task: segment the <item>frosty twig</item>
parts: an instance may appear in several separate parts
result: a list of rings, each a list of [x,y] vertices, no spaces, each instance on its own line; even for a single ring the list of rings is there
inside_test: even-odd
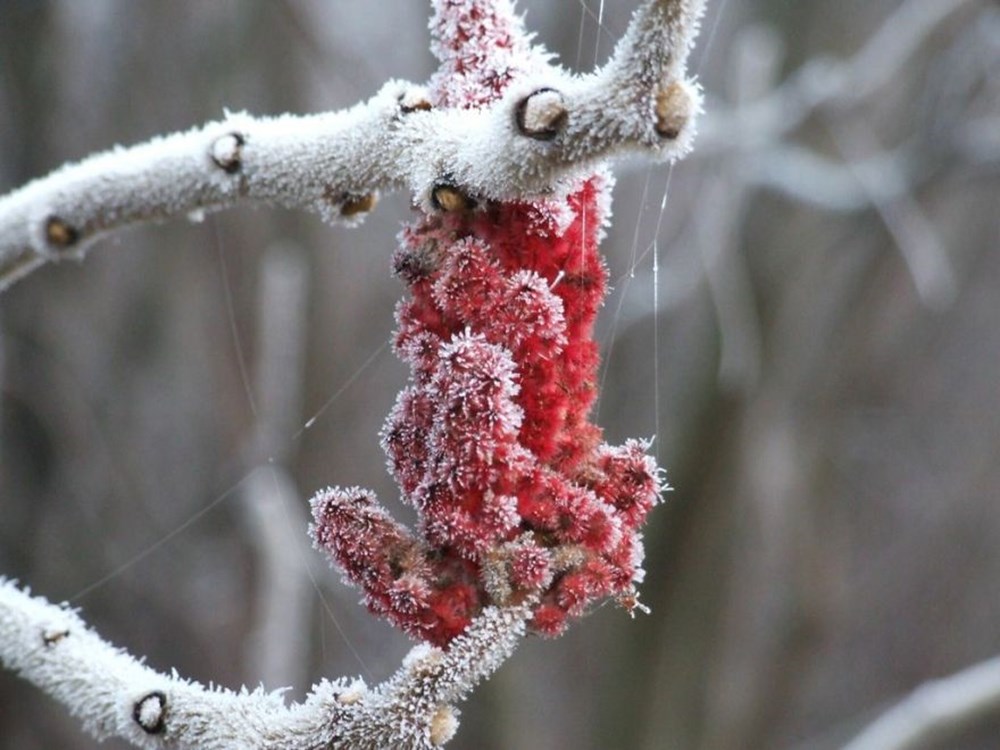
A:
[[[127,149],[116,149],[65,167],[0,199],[0,290],[47,261],[80,256],[94,239],[129,225],[187,215],[199,219],[204,211],[229,207],[239,202],[257,202],[316,211],[329,220],[353,220],[375,203],[371,192],[394,183],[393,165],[399,164],[399,155],[390,153],[392,125],[405,115],[399,97],[405,97],[406,85],[391,81],[371,100],[344,112],[302,117],[287,115],[263,120],[239,113],[187,132],[167,136]],[[384,162],[373,159],[374,153],[384,156]]]
[[[604,158],[626,151],[646,150],[661,158],[676,158],[690,147],[701,94],[684,76],[684,66],[704,0],[656,0],[640,8],[610,63],[595,74],[578,78],[547,64],[547,56],[529,46],[522,33],[520,44],[509,49],[511,84],[501,96],[480,107],[431,106],[422,87],[391,80],[370,100],[340,113],[256,119],[242,112],[187,132],[158,138],[132,148],[117,148],[64,167],[0,198],[0,290],[48,261],[80,256],[93,240],[126,226],[225,208],[240,202],[254,202],[318,212],[327,221],[355,221],[372,208],[379,190],[408,188],[424,208],[440,207],[433,196],[442,183],[461,188],[464,195],[501,199],[542,194]],[[496,4],[502,16],[511,5],[505,0]]]
[[[527,608],[490,609],[446,652],[424,646],[415,647],[395,676],[382,685],[369,689],[362,680],[343,679],[318,683],[302,703],[287,706],[279,693],[209,688],[171,674],[161,674],[106,642],[88,628],[76,612],[20,590],[12,581],[0,579],[0,662],[65,705],[95,738],[122,738],[141,748],[195,748],[202,750],[313,750],[317,748],[367,750],[389,747],[420,749],[437,747],[449,739],[457,724],[452,706],[489,675],[508,657],[523,633]]]

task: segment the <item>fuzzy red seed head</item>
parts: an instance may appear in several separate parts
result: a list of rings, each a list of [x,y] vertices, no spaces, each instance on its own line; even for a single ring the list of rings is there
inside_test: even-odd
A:
[[[529,591],[534,590],[548,582],[552,574],[552,563],[551,554],[547,549],[532,544],[523,546],[514,553],[510,565],[510,582],[516,588]]]
[[[609,595],[627,601],[642,577],[640,526],[659,494],[658,470],[640,441],[607,447],[589,415],[597,393],[598,350],[592,327],[607,290],[607,270],[597,248],[609,215],[610,177],[600,170],[539,199],[487,202],[441,176],[440,185],[465,198],[455,211],[441,201],[401,232],[393,266],[409,295],[397,308],[396,354],[411,368],[411,382],[398,398],[382,432],[382,444],[404,500],[418,510],[419,526],[416,536],[394,522],[361,491],[322,493],[314,503],[316,540],[363,591],[369,607],[415,637],[445,646],[487,605],[533,594],[538,600],[530,626],[537,633],[557,636],[569,622]],[[487,10],[475,0],[439,0],[432,26],[441,69],[431,82],[430,97],[436,107],[475,108],[497,99],[509,84],[545,62],[531,47],[510,2],[497,2]]]

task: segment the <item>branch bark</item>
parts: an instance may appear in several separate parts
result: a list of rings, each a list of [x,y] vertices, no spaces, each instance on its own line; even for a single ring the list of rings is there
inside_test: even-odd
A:
[[[504,609],[488,608],[446,652],[427,646],[415,646],[396,675],[379,686],[368,688],[362,679],[321,681],[301,704],[285,705],[279,693],[233,691],[209,687],[158,672],[104,641],[72,610],[31,595],[8,580],[0,579],[0,662],[65,705],[99,739],[119,737],[141,748],[197,748],[201,750],[314,750],[318,748],[368,750],[390,747],[418,749],[439,747],[450,738],[458,724],[454,704],[464,699],[472,688],[488,677],[512,652],[523,634],[530,603]]]
[[[604,159],[639,150],[659,159],[675,159],[688,152],[694,136],[693,120],[702,106],[698,86],[683,75],[705,0],[651,0],[638,10],[608,65],[592,75],[579,77],[549,66],[539,66],[490,107],[432,109],[422,87],[391,80],[369,101],[342,112],[258,119],[241,112],[187,132],[161,137],[128,149],[117,148],[65,167],[0,198],[0,291],[46,262],[80,256],[95,239],[123,227],[226,208],[244,201],[318,212],[325,220],[355,222],[374,205],[379,190],[408,188],[424,211],[449,209],[434,195],[444,185],[475,201],[532,197],[557,190]]]
[[[128,149],[118,148],[64,167],[0,199],[0,290],[49,260],[81,256],[89,244],[101,236],[130,225],[186,215],[197,220],[206,211],[230,207],[239,202],[256,202],[315,211],[328,220],[353,220],[372,203],[371,192],[400,180],[394,170],[402,144],[392,137],[398,131],[409,86],[390,81],[372,100],[343,112],[300,117],[292,116],[258,119],[239,113],[186,132],[160,137]]]

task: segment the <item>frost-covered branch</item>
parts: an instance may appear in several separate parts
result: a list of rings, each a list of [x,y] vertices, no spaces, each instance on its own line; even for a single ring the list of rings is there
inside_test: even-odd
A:
[[[358,692],[356,702],[347,694],[342,694],[340,701],[345,704],[343,728],[337,730],[337,740],[332,747],[346,750],[381,750],[385,748],[434,748],[450,740],[458,726],[458,714],[453,705],[466,698],[473,688],[492,674],[512,653],[525,631],[525,621],[530,615],[530,601],[522,605],[505,608],[487,608],[461,636],[454,640],[446,651],[425,645],[415,647],[405,659],[402,667],[395,676],[381,686],[367,693]]]
[[[125,226],[225,208],[244,201],[315,211],[328,221],[355,221],[373,207],[378,190],[409,188],[422,208],[448,211],[479,202],[547,194],[610,156],[640,149],[660,158],[676,158],[690,148],[701,97],[697,87],[683,76],[705,0],[652,0],[639,9],[609,64],[591,76],[577,77],[548,64],[548,56],[526,46],[525,71],[496,101],[480,107],[432,107],[422,87],[398,81],[388,82],[375,97],[344,112],[259,119],[240,113],[187,132],[159,138],[131,148],[117,148],[70,165],[0,198],[0,290],[47,261],[79,256],[94,239]]]
[[[175,674],[159,673],[101,639],[73,610],[30,595],[9,581],[0,579],[0,662],[63,703],[96,738],[119,737],[141,748],[197,748],[201,750],[285,750],[409,748],[415,750],[440,746],[450,738],[458,724],[455,706],[474,686],[487,677],[510,655],[524,631],[527,606],[486,610],[446,652],[427,646],[415,646],[396,675],[382,685],[369,689],[361,679],[319,682],[303,702],[287,706],[279,693],[231,691],[187,681]]]
[[[0,289],[47,261],[80,255],[93,240],[126,226],[186,215],[198,219],[205,211],[229,207],[244,200],[316,211],[329,220],[354,218],[374,205],[373,191],[395,184],[401,176],[394,170],[402,144],[392,138],[405,117],[408,85],[391,81],[372,99],[345,112],[299,117],[289,115],[261,120],[245,114],[230,114],[224,119],[190,131],[158,138],[131,148],[118,148],[66,166],[0,199]]]

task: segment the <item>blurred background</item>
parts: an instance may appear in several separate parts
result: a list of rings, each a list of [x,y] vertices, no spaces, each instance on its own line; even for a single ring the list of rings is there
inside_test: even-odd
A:
[[[655,450],[675,489],[650,518],[643,598],[653,613],[632,621],[615,606],[603,607],[555,642],[532,639],[465,705],[455,750],[836,748],[914,687],[1000,653],[1000,5],[992,0],[711,0],[693,63],[708,94],[696,153],[675,167],[619,164],[614,223],[604,246],[615,287],[601,316],[604,391],[595,414],[610,442],[656,434]],[[393,673],[410,642],[366,612],[306,539],[307,499],[326,484],[369,486],[404,519],[376,435],[408,373],[387,347],[401,285],[389,272],[395,233],[411,214],[407,195],[391,195],[359,229],[330,228],[313,216],[260,207],[131,230],[99,244],[84,261],[42,268],[0,298],[0,571],[55,601],[70,600],[103,635],[160,668],[223,685],[289,686],[296,698],[321,676],[358,675],[376,683]],[[390,76],[422,81],[431,73],[425,3],[412,0],[369,3],[311,0],[0,0],[0,193],[92,152],[219,118],[226,108],[261,114],[339,109],[369,96]],[[605,60],[637,1],[521,0],[528,24],[567,67],[584,71]],[[95,748],[61,707],[8,673],[0,672],[0,749]],[[941,748],[996,748],[1000,717],[994,714],[948,739]]]

